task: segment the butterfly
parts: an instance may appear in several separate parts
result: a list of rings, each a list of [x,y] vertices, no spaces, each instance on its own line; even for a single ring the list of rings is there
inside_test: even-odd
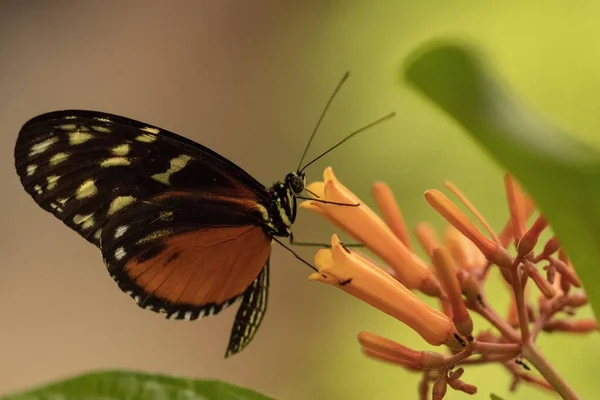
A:
[[[41,208],[49,212],[100,250],[108,271],[121,290],[130,295],[140,307],[164,314],[167,318],[192,320],[216,314],[241,299],[232,329],[225,357],[239,353],[252,341],[265,315],[268,299],[270,254],[272,240],[277,241],[302,261],[310,265],[276,238],[289,237],[296,218],[297,204],[306,185],[304,167],[287,174],[284,179],[267,188],[234,163],[204,146],[167,130],[125,117],[90,110],[65,110],[46,113],[28,120],[19,132],[14,152],[16,171],[25,190]],[[325,112],[347,73],[331,97],[311,137],[311,141]]]

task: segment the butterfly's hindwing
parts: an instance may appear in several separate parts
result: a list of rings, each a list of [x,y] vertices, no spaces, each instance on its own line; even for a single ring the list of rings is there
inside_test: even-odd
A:
[[[241,304],[237,312],[231,333],[226,355],[228,357],[240,352],[252,341],[266,313],[268,302],[269,276],[269,262],[267,261],[266,265],[251,286],[249,286],[243,296]]]
[[[271,240],[260,224],[252,224],[252,210],[241,207],[237,209],[230,207],[227,214],[213,221],[223,204],[210,198],[205,198],[192,207],[194,199],[180,194],[155,197],[123,212],[118,219],[106,225],[102,233],[102,254],[109,271],[122,290],[130,294],[140,306],[178,318],[195,319],[208,313],[215,314],[242,294],[258,275],[270,252]]]

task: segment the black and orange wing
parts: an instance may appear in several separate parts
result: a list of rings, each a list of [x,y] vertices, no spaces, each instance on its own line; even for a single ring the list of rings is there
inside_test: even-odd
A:
[[[69,110],[43,114],[28,121],[20,131],[15,150],[15,161],[17,172],[25,189],[38,204],[100,249],[110,273],[122,289],[135,298],[139,305],[165,314],[169,317],[193,319],[216,313],[262,284],[270,251],[271,237],[262,229],[267,212],[264,206],[269,200],[267,189],[239,167],[207,148],[166,130],[126,118],[92,111]]]

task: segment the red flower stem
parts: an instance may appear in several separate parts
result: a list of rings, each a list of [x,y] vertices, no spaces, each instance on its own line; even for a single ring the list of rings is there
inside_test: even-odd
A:
[[[519,353],[521,345],[518,343],[500,343],[488,342],[474,341],[474,352],[484,354],[503,354],[507,355],[510,354],[515,355]]]
[[[531,336],[531,340],[535,342],[539,334],[543,329],[545,323],[553,317],[556,313],[560,311],[565,307],[567,300],[567,296],[563,296],[551,300],[544,312],[541,312],[539,316],[536,320],[532,330]]]
[[[521,340],[525,343],[529,338],[530,334],[529,329],[529,324],[526,307],[525,308],[524,292],[524,288],[520,283],[519,270],[518,268],[521,260],[518,256],[514,261],[510,269],[512,280],[513,295],[514,293],[519,318],[519,322],[521,334]]]
[[[570,386],[565,381],[548,361],[535,345],[532,341],[526,341],[522,348],[522,354],[540,373],[564,400],[579,400],[580,398]]]
[[[483,357],[467,359],[461,362],[461,365],[471,365],[490,364],[496,362],[500,363],[504,363],[515,358],[515,354],[510,354],[508,355],[492,355]]]
[[[452,367],[457,365],[467,358],[473,354],[474,348],[473,343],[469,343],[466,348],[459,353],[458,353],[452,356],[448,357],[444,360],[444,365],[448,368],[452,368]]]
[[[484,306],[475,301],[474,302],[470,302],[469,307],[479,314],[489,322],[507,339],[512,342],[516,343],[520,343],[521,339],[518,332],[514,329],[493,310],[490,305]]]

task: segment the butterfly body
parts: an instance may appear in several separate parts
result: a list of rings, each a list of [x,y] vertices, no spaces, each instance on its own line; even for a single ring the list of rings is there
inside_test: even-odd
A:
[[[236,315],[226,356],[240,352],[253,338],[267,309],[271,241],[274,236],[288,237],[296,216],[296,196],[305,189],[304,173],[289,173],[284,180],[267,188],[235,164],[209,149],[181,136],[160,128],[127,118],[105,113],[81,110],[66,110],[43,114],[28,121],[20,131],[15,149],[15,163],[22,185],[39,206],[52,214],[100,250],[108,271],[122,290],[134,298],[139,306],[165,315],[169,318],[192,320],[217,313],[241,298],[241,304]]]

